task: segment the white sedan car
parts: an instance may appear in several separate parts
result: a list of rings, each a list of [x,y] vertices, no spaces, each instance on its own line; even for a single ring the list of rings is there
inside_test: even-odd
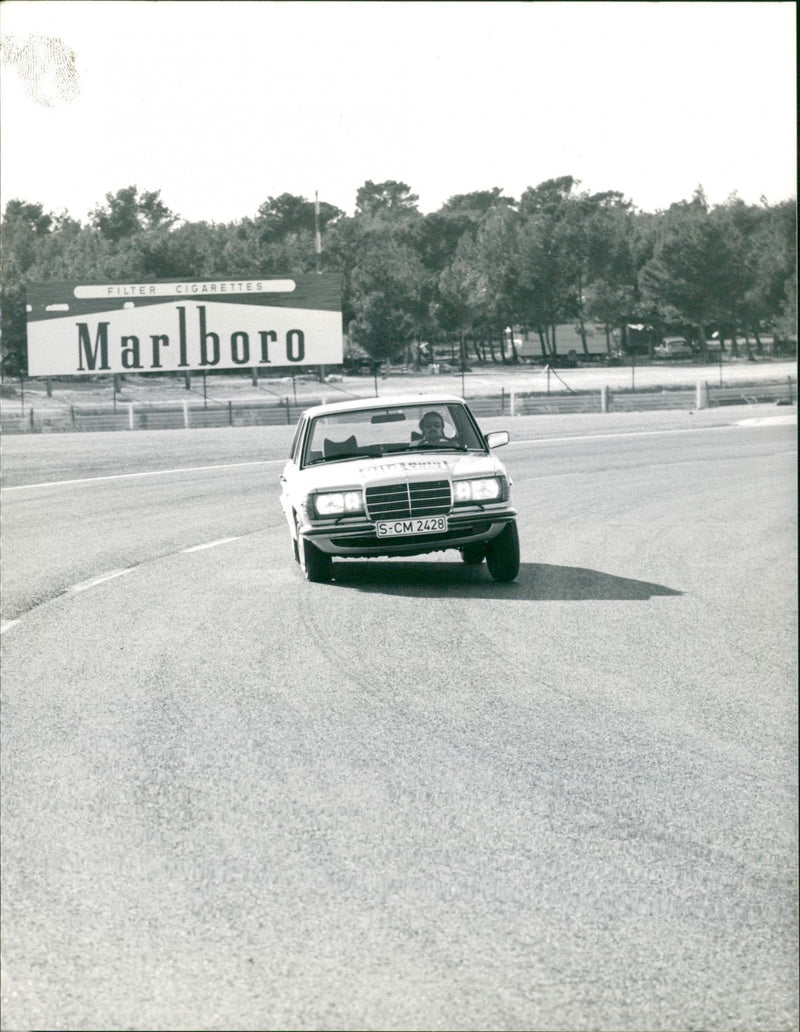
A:
[[[515,511],[510,504],[510,477],[491,449],[509,443],[508,431],[482,433],[466,403],[456,396],[439,395],[380,398],[323,405],[308,409],[301,415],[281,481],[281,504],[287,520],[295,558],[309,581],[325,581],[334,576],[333,557],[409,556],[457,548],[466,564],[479,565],[485,559],[492,578],[502,582],[512,581],[518,574],[520,557]]]

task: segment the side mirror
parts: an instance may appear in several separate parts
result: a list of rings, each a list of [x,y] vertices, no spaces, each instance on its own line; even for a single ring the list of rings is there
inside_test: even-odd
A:
[[[486,442],[489,448],[492,449],[508,444],[510,439],[509,431],[495,431],[486,434]]]

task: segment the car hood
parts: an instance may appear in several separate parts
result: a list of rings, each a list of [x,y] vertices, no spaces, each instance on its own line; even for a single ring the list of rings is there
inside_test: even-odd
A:
[[[408,454],[371,459],[358,459],[334,461],[313,466],[300,472],[307,487],[316,489],[341,488],[348,485],[365,487],[380,483],[488,476],[505,473],[504,466],[491,454],[466,453],[449,451],[428,453],[419,456]]]

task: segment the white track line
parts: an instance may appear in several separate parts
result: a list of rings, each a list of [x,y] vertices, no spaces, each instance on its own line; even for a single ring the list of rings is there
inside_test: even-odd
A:
[[[131,473],[109,475],[39,483],[0,488],[3,492],[7,492],[38,488],[69,486],[80,484],[87,484],[119,479],[128,479],[220,470],[237,468],[255,465],[285,465],[286,459],[275,460],[255,460],[247,462],[193,467],[187,467]]]
[[[796,414],[788,415],[765,417],[757,417],[745,419],[737,422],[736,426],[752,427],[756,427],[776,425],[795,425],[797,422]]]
[[[182,554],[186,554],[208,549],[227,543],[234,541],[239,540],[239,536],[232,537],[228,537],[182,549]]]
[[[577,441],[589,441],[660,436],[669,436],[727,430],[740,426],[767,425],[758,421],[745,421],[738,424],[721,424],[713,426],[668,429],[647,431],[638,431],[576,435],[562,437],[516,440],[510,442],[509,447],[525,445],[543,445],[555,443],[565,443]],[[796,422],[795,417],[772,417],[783,422]]]
[[[61,596],[83,592],[110,581],[132,573],[137,567],[130,567],[112,571],[70,586]],[[181,550],[182,554],[190,553],[212,548],[227,543],[238,540],[241,536],[224,538],[194,546]],[[22,618],[18,618],[0,623],[0,635],[4,634],[19,623]]]
[[[110,572],[80,583],[72,585],[68,590],[74,593],[85,591],[106,582],[131,573],[136,567],[132,567]]]

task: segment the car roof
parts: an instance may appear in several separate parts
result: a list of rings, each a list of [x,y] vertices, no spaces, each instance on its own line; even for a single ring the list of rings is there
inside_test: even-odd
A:
[[[324,415],[357,411],[381,409],[416,404],[435,406],[443,404],[464,404],[464,399],[455,395],[443,394],[423,394],[407,394],[368,398],[319,405],[306,409],[303,414],[308,417],[315,417]]]

